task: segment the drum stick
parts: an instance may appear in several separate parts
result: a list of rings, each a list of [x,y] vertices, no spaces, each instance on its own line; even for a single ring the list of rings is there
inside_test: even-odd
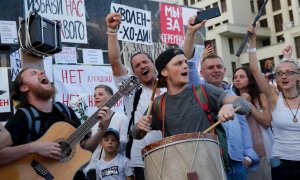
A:
[[[152,93],[151,100],[149,104],[146,116],[148,116],[150,114],[152,106],[154,100],[155,92],[156,94],[156,89],[158,81],[158,78],[156,78],[154,88]]]
[[[218,121],[204,131],[202,132],[204,133],[208,133],[210,131],[222,122],[223,121],[219,120]],[[239,106],[235,108],[234,111],[234,112],[238,111],[241,107],[242,106]]]

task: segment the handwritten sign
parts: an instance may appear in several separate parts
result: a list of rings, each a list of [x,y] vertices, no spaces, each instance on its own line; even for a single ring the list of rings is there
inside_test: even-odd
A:
[[[22,67],[22,63],[20,57],[20,50],[18,50],[10,54],[10,58],[11,70],[11,77],[12,77],[11,81],[14,81],[18,73],[21,71]]]
[[[173,44],[182,45],[184,40],[184,29],[182,17],[182,7],[180,6],[172,5],[170,4],[160,3],[160,15],[161,35],[161,39],[163,43],[169,44]]]
[[[24,0],[25,5],[25,14],[27,18],[30,11],[36,11],[42,16],[50,20],[57,20],[61,22],[62,31],[61,29],[62,37],[62,42],[79,43],[87,43],[87,31],[86,27],[85,8],[85,0],[50,0],[52,1],[46,0]]]
[[[58,53],[57,53],[54,55],[55,59],[55,63],[77,63],[77,58],[76,47],[62,47],[62,51]]]
[[[4,44],[18,44],[17,29],[16,22],[14,21],[0,21],[0,27],[1,43]]]
[[[83,59],[83,63],[85,64],[102,65],[103,63],[103,54],[101,49],[82,49]]]
[[[0,86],[0,113],[6,112],[10,112],[11,111],[10,104],[10,96],[9,92],[8,77],[8,68],[6,67],[0,67],[0,77],[1,81]]]
[[[151,18],[151,12],[136,8],[114,3],[111,3],[111,12],[115,12],[120,13],[122,17],[121,20],[122,22],[119,28],[118,34],[118,38],[119,40],[150,45],[152,44],[152,32],[151,23],[152,25]]]
[[[94,86],[101,84],[107,85],[112,88],[114,92],[117,92],[113,79],[111,67],[107,66],[73,65],[53,65],[54,83],[57,89],[56,100],[66,104],[66,105],[70,106],[70,101],[75,97],[85,93],[85,94],[89,95],[85,99],[85,101],[88,106],[88,114],[89,116],[97,110],[94,103]],[[121,98],[112,109],[119,112],[124,112],[123,102]]]
[[[133,55],[139,52],[143,52],[148,54],[153,60],[154,62],[159,55],[161,53],[166,50],[166,44],[160,43],[153,43],[151,46],[149,45],[140,44],[136,43],[122,42],[122,51],[124,62],[127,67],[131,68],[130,60],[132,56]]]

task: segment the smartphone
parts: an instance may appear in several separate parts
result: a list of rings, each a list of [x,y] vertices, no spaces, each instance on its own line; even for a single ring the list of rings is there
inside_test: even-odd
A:
[[[210,40],[205,40],[204,43],[205,48],[209,46],[212,47],[212,41]]]
[[[218,7],[213,7],[215,8],[210,8],[205,10],[199,11],[197,12],[197,16],[195,22],[195,24],[197,24],[203,21],[204,20],[212,19],[213,18],[217,17],[221,15],[220,11]]]

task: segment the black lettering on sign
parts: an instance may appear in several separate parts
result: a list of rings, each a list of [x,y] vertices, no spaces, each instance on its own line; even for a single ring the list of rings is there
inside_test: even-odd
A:
[[[150,19],[147,19],[146,14],[146,13],[134,11],[120,7],[118,9],[114,9],[117,7],[113,7],[114,12],[120,13],[121,15],[121,21],[124,21],[128,23],[143,26],[147,26],[147,22],[150,22]]]
[[[27,0],[27,7],[26,7],[28,11],[34,10],[38,12],[43,14],[44,13],[50,13],[56,15],[63,15],[63,13],[62,0]]]
[[[120,34],[123,34],[122,39],[127,39],[132,41],[143,42],[151,42],[151,31],[146,29],[139,29],[132,27],[128,27],[122,26],[123,30],[119,30]]]
[[[63,20],[62,27],[63,34],[64,38],[69,39],[79,39],[83,40],[85,37],[84,24],[82,22],[78,21],[71,21]]]

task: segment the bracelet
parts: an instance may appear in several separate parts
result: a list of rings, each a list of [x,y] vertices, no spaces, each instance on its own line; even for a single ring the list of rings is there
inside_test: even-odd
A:
[[[118,26],[114,29],[107,27],[107,32],[112,33],[117,33],[119,29],[119,26]]]
[[[118,34],[115,32],[111,32],[107,31],[106,34],[110,36],[116,36]]]
[[[248,48],[247,51],[248,53],[252,53],[256,52],[256,48]]]

